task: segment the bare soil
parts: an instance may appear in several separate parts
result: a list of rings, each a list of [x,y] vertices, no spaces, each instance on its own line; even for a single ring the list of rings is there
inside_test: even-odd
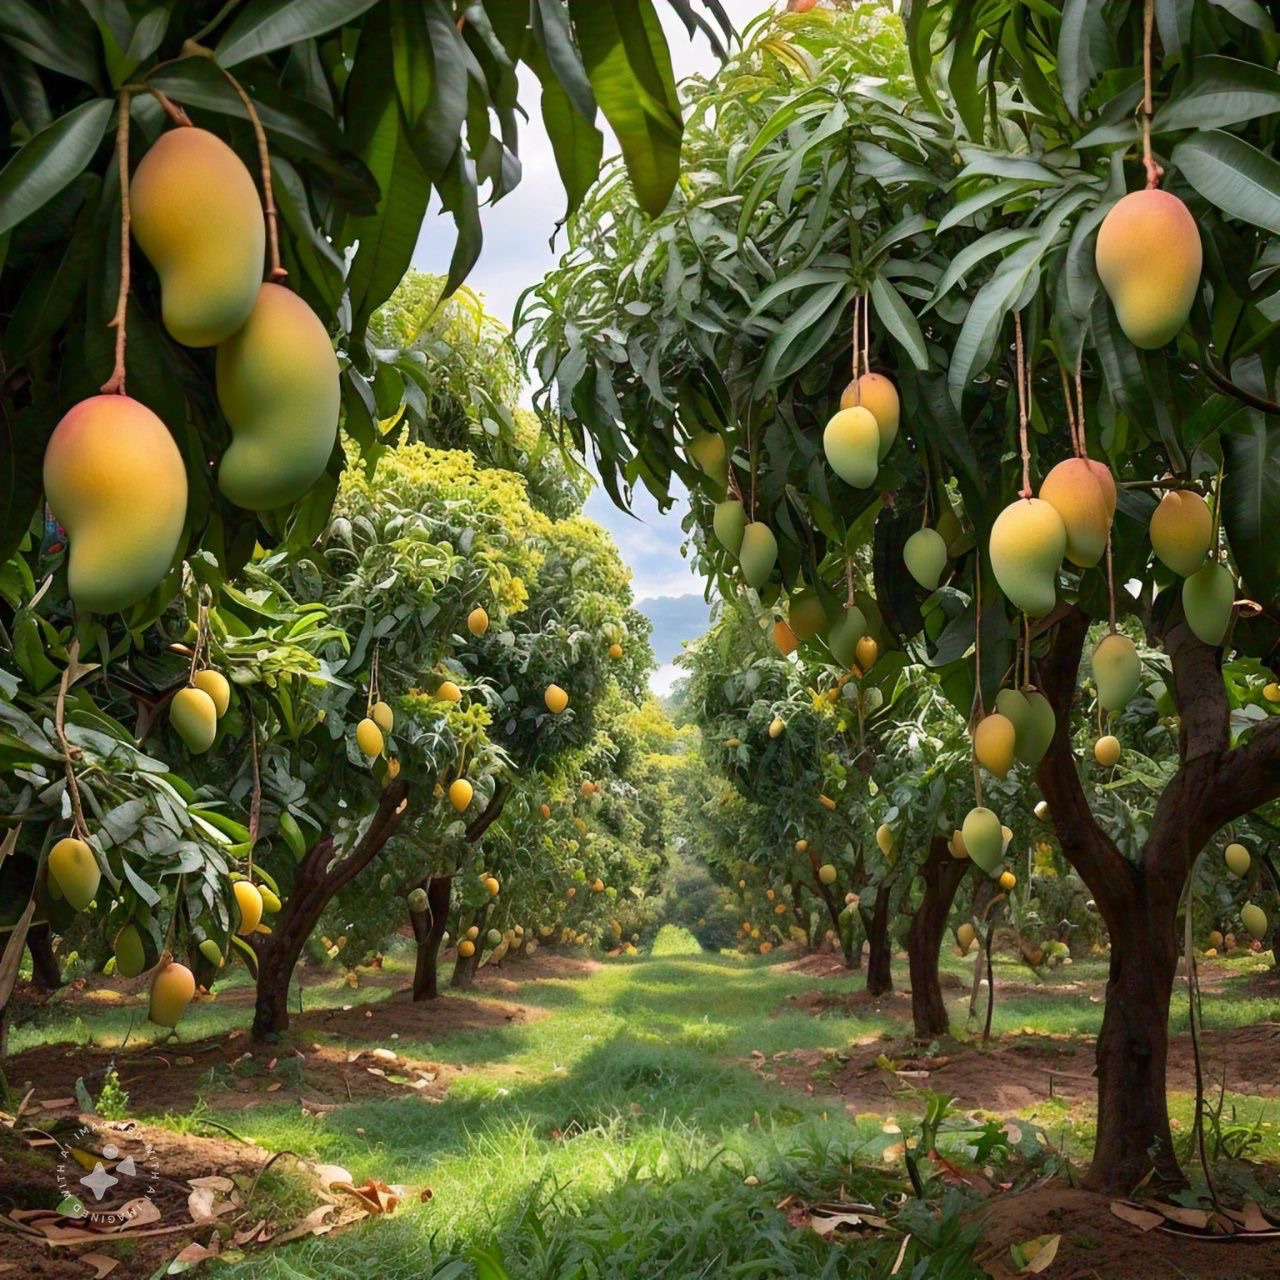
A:
[[[1273,1280],[1280,1272],[1280,1240],[1239,1241],[1203,1239],[1158,1228],[1145,1232],[1112,1214],[1110,1198],[1053,1181],[1018,1192],[1002,1193],[980,1212],[984,1233],[975,1255],[994,1280],[1010,1280],[1020,1272],[1010,1255],[1010,1247],[1046,1235],[1061,1235],[1055,1259],[1044,1273],[1047,1280],[1252,1280]]]
[[[302,1209],[282,1218],[267,1196],[252,1189],[271,1157],[257,1146],[217,1138],[195,1137],[129,1121],[113,1124],[68,1112],[53,1119],[40,1111],[22,1114],[17,1129],[0,1128],[0,1275],[20,1280],[83,1280],[113,1261],[112,1280],[147,1278],[190,1245],[218,1248],[236,1232],[244,1233],[243,1248],[252,1249],[266,1244],[314,1208],[336,1198],[324,1192],[312,1167],[291,1160],[275,1161],[276,1172],[287,1172]],[[90,1159],[101,1157],[122,1177],[117,1186],[128,1189],[116,1199],[104,1199],[102,1208],[116,1208],[138,1196],[155,1206],[117,1230],[95,1230],[91,1239],[52,1243],[29,1224],[26,1230],[9,1213],[56,1208],[84,1171],[71,1154],[73,1150]],[[190,1178],[226,1178],[218,1199],[233,1193],[240,1200],[234,1209],[198,1224],[193,1219]],[[132,1179],[112,1162],[106,1144],[117,1144],[118,1153],[137,1157]],[[78,1236],[85,1233],[85,1219],[58,1218],[59,1228]],[[327,1221],[355,1216],[337,1204]],[[76,1191],[92,1206],[89,1193]]]

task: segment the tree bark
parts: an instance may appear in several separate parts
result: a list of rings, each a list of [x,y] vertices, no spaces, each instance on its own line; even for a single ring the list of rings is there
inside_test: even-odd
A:
[[[949,1019],[942,993],[939,975],[939,957],[949,915],[958,889],[970,865],[969,860],[952,857],[947,839],[934,835],[929,853],[919,873],[924,883],[923,897],[913,916],[907,937],[914,1034],[919,1039],[929,1040],[949,1034]]]
[[[294,883],[270,935],[252,934],[248,940],[258,960],[255,1011],[251,1036],[256,1042],[286,1032],[289,1025],[288,995],[290,982],[302,949],[331,899],[377,857],[398,829],[408,804],[409,784],[399,778],[384,787],[369,825],[348,852],[335,856],[333,835],[324,835],[307,851],[297,868]]]
[[[878,890],[874,907],[869,912],[860,906],[859,912],[866,930],[869,951],[866,972],[866,989],[871,996],[881,996],[894,990],[891,967],[890,906],[890,894],[887,885],[882,884]]]
[[[417,945],[417,951],[412,996],[414,1002],[438,999],[438,961],[440,948],[447,927],[452,881],[452,876],[428,877],[422,884],[428,895],[428,908],[422,912],[410,912]]]
[[[63,982],[61,967],[53,949],[51,928],[47,922],[30,925],[27,933],[26,942],[32,961],[34,983],[48,992],[62,988]]]
[[[1204,846],[1221,827],[1280,796],[1280,718],[1254,729],[1243,746],[1230,747],[1229,709],[1220,671],[1220,654],[1197,640],[1176,608],[1166,621],[1161,639],[1171,664],[1172,692],[1180,714],[1179,767],[1157,801],[1147,840],[1136,862],[1126,859],[1094,819],[1081,783],[1070,741],[1070,713],[1089,619],[1077,606],[1063,605],[1038,625],[1054,632],[1047,654],[1037,662],[1038,680],[1058,719],[1055,737],[1036,773],[1064,853],[1089,888],[1110,933],[1111,965],[1103,1023],[1097,1044],[1098,1120],[1093,1161],[1084,1185],[1109,1194],[1127,1194],[1149,1173],[1169,1182],[1184,1182],[1172,1148],[1166,1096],[1168,1013],[1178,955],[1177,914],[1182,891]]]

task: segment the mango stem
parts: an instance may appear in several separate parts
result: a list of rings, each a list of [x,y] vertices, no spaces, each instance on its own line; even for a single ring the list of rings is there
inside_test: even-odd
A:
[[[117,164],[120,188],[120,275],[116,309],[108,327],[115,329],[114,367],[110,379],[99,388],[103,394],[125,395],[127,328],[127,307],[131,281],[130,270],[130,250],[131,216],[129,190],[129,138],[132,89],[122,88],[117,96],[118,112],[116,144]]]

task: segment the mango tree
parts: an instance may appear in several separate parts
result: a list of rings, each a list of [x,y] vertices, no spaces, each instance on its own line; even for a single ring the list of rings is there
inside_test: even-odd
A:
[[[699,92],[685,142],[688,178],[652,225],[626,214],[625,177],[609,173],[571,226],[571,254],[527,304],[530,355],[544,381],[543,400],[593,443],[605,467],[666,497],[674,473],[693,487],[693,532],[707,569],[729,590],[818,619],[834,666],[856,664],[856,636],[874,621],[861,600],[843,608],[846,573],[870,557],[878,626],[931,667],[975,735],[975,802],[961,829],[974,860],[999,870],[1001,816],[983,801],[992,778],[1036,775],[1065,855],[1084,880],[1111,934],[1111,974],[1098,1054],[1099,1119],[1090,1186],[1127,1192],[1150,1172],[1178,1181],[1164,1096],[1168,1009],[1179,949],[1178,904],[1197,857],[1218,830],[1280,795],[1280,728],[1263,676],[1224,685],[1220,664],[1234,652],[1276,670],[1280,617],[1273,527],[1279,510],[1271,261],[1280,227],[1280,177],[1268,153],[1280,111],[1269,21],[1257,5],[982,6],[913,2],[901,28],[891,16],[812,11],[764,20],[721,74]],[[1081,780],[1072,716],[1097,716],[1091,754],[1108,769],[1123,747],[1105,725],[1142,683],[1132,625],[1164,651],[1179,728],[1179,764],[1159,799],[1142,849],[1125,853],[1098,822]],[[873,83],[854,60],[875,40],[883,63]],[[1076,697],[1085,648],[1092,650],[1094,697]]]

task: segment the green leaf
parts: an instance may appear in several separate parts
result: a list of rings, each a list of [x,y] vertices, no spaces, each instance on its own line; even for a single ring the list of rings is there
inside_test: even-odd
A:
[[[1280,163],[1234,135],[1218,130],[1196,132],[1174,148],[1171,160],[1194,189],[1210,203],[1230,216],[1280,234]]]
[[[96,99],[78,106],[29,139],[0,173],[0,234],[6,232],[38,210],[74,180],[89,164],[102,141],[115,105],[111,99]]]
[[[590,118],[584,117],[552,68],[542,48],[533,45],[524,58],[537,75],[541,85],[541,112],[567,198],[566,216],[578,209],[599,174],[603,150],[603,135]]]
[[[1191,78],[1188,87],[1166,102],[1156,114],[1152,124],[1154,134],[1186,129],[1205,129],[1236,124],[1248,120],[1280,112],[1280,74],[1269,68],[1250,62],[1218,56],[1196,58],[1191,67]]]
[[[954,205],[939,219],[937,230],[939,234],[961,223],[993,205],[1029,192],[1034,188],[1025,180],[1007,179],[985,187]]]
[[[1243,428],[1221,436],[1224,458],[1222,516],[1232,553],[1243,579],[1246,595],[1268,606],[1280,593],[1280,562],[1275,553],[1275,531],[1280,523],[1280,428],[1269,426],[1265,417],[1254,410],[1237,418]]]
[[[1272,33],[1275,29],[1273,20],[1261,4],[1254,0],[1208,0],[1211,4],[1223,9],[1241,21],[1258,30]]]
[[[56,22],[28,0],[6,0],[0,7],[0,38],[36,64],[96,87],[98,86],[97,31],[81,6],[63,7]]]
[[[214,49],[218,63],[229,69],[247,60],[322,34],[344,25],[371,8],[378,0],[252,0],[238,15]]]
[[[929,357],[923,334],[915,317],[897,290],[880,274],[873,279],[870,288],[870,298],[878,316],[888,331],[909,356],[917,369],[923,371],[929,368]]]
[[[654,218],[665,209],[679,174],[680,148],[683,126],[668,49],[651,0],[617,0],[605,6],[595,0],[568,0],[573,29],[594,96],[616,136],[640,206]]]
[[[597,104],[570,29],[568,12],[561,0],[536,0],[531,9],[531,27],[536,47],[542,51],[550,76],[558,83],[564,94],[583,120],[593,124],[597,113]]]
[[[1022,243],[1036,235],[1032,229],[1006,228],[988,234],[968,245],[953,258],[935,287],[924,309],[929,310],[946,296],[953,286],[962,279],[980,262],[993,254],[1002,252]]]

